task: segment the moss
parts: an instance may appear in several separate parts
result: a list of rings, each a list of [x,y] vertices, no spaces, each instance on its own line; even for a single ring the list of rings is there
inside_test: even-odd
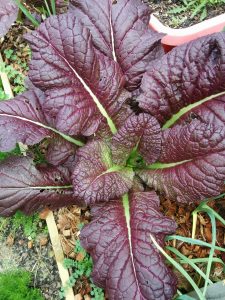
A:
[[[0,273],[0,296],[1,300],[44,300],[44,299],[39,290],[31,287],[31,275],[30,273],[23,270],[17,270],[15,271],[9,271],[2,273]]]

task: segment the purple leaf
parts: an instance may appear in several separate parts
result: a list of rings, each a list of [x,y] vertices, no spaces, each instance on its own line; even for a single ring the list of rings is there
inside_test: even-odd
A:
[[[105,201],[121,196],[129,190],[132,186],[134,173],[131,168],[114,165],[111,156],[111,151],[107,144],[99,140],[88,143],[77,151],[76,156],[77,162],[72,176],[75,196],[83,199],[88,204],[92,204],[98,201]]]
[[[96,48],[101,52],[119,63],[126,77],[126,87],[131,90],[138,87],[141,81],[143,75],[149,62],[164,55],[161,45],[161,39],[163,35],[150,30],[149,28],[150,10],[148,6],[139,0],[127,0],[123,1],[119,0],[114,3],[112,0],[103,0],[99,1],[87,0],[70,0],[70,10],[75,16],[79,18],[86,28],[89,28],[93,37],[93,42]]]
[[[170,129],[163,130],[162,147],[161,155],[159,161],[163,164],[158,164],[150,166],[150,170],[142,170],[138,174],[147,185],[164,194],[171,199],[176,199],[181,202],[194,202],[210,197],[218,195],[221,191],[224,184],[225,176],[225,129],[224,125],[225,117],[225,96],[205,103],[198,107],[188,114],[183,117],[181,122]]]
[[[188,105],[225,90],[225,84],[224,80],[225,74],[225,33],[222,32],[203,37],[183,45],[175,48],[161,59],[151,63],[147,72],[144,76],[141,86],[141,94],[138,98],[140,107],[157,118],[160,123],[163,124],[182,108]]]
[[[54,137],[54,139],[51,139],[48,146],[46,156],[45,156],[47,161],[51,164],[55,166],[58,166],[65,163],[70,157],[71,156],[73,157],[76,151],[77,147],[71,143],[59,137]]]
[[[13,23],[16,21],[18,12],[18,6],[11,0],[1,0],[0,3],[0,38],[4,36],[8,31]]]
[[[46,118],[42,111],[42,106],[45,98],[43,93],[37,89],[33,91],[24,92],[25,93],[16,97],[12,100],[0,101],[0,151],[9,151],[15,148],[17,142],[21,142],[28,145],[33,145],[39,142],[47,136],[51,136],[52,132],[45,127],[49,127],[48,126]]]
[[[59,168],[50,167],[37,169],[31,159],[26,157],[12,157],[0,163],[0,187],[1,191],[0,198],[0,214],[3,216],[8,216],[14,214],[18,209],[28,214],[30,214],[46,207],[53,209],[77,203],[73,194],[73,190],[71,186],[70,174],[66,168],[58,167]]]
[[[81,244],[92,256],[94,263],[94,267],[92,275],[94,283],[101,287],[105,288],[110,300],[125,299],[129,300],[131,299],[140,300],[171,299],[176,290],[176,279],[169,268],[164,263],[164,259],[153,244],[150,238],[150,233],[162,247],[164,243],[165,234],[172,234],[176,228],[175,222],[167,217],[163,216],[159,210],[159,200],[157,196],[154,192],[147,192],[145,193],[134,193],[129,199],[125,196],[122,201],[118,200],[112,200],[106,204],[104,203],[93,206],[91,210],[93,218],[92,222],[84,227],[81,232]]]
[[[134,111],[133,111],[128,103],[130,101],[131,93],[127,92],[129,91],[124,90],[118,99],[119,102],[120,100],[123,104],[121,108],[118,112],[113,119],[116,128],[120,128],[124,123],[128,117],[134,114]],[[104,140],[107,139],[107,140],[111,139],[113,135],[106,121],[105,122],[103,121],[100,125],[97,132],[96,131],[96,136]]]
[[[76,17],[70,14],[64,14],[58,16],[50,17],[43,23],[39,27],[36,31],[28,35],[27,38],[30,43],[33,55],[30,67],[29,76],[34,85],[45,91],[47,98],[45,104],[45,111],[50,115],[55,118],[57,129],[71,135],[79,135],[77,134],[89,135],[93,134],[97,129],[104,116],[113,132],[117,131],[110,117],[116,114],[122,104],[118,103],[116,99],[122,91],[124,82],[121,70],[117,63],[101,54],[96,53],[92,45],[92,38],[88,29],[84,28]]]
[[[148,163],[153,163],[159,158],[161,149],[161,129],[159,124],[157,120],[153,117],[147,114],[143,114],[135,115],[129,117],[124,124],[119,130],[116,135],[114,135],[111,142],[112,144],[112,151],[113,161],[116,163],[125,163],[127,160],[130,154],[134,149],[139,151],[139,152]]]

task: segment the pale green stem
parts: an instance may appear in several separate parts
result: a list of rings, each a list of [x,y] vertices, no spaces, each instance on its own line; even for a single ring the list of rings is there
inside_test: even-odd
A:
[[[203,99],[199,101],[189,105],[183,108],[177,113],[172,116],[171,119],[170,119],[163,125],[162,129],[166,129],[170,127],[181,117],[186,113],[196,107],[212,99],[225,94],[225,91],[221,92]]]

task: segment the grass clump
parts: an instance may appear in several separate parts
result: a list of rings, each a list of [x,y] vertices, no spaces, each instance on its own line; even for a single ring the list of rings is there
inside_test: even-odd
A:
[[[44,299],[39,290],[31,287],[31,282],[32,280],[31,275],[29,272],[22,270],[16,270],[14,271],[9,271],[2,273],[0,273],[0,296],[1,300],[44,300]]]

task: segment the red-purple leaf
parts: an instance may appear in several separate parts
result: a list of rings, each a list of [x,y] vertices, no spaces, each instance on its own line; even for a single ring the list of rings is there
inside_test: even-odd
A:
[[[104,54],[118,62],[126,76],[126,87],[130,89],[137,88],[149,62],[162,56],[163,52],[160,41],[163,35],[149,30],[150,8],[139,0],[127,0],[123,1],[119,0],[114,3],[112,0],[103,0],[99,1],[87,0],[71,0],[70,11],[81,20],[85,27],[89,28],[93,37],[93,42],[96,48]]]
[[[220,32],[204,37],[175,48],[161,59],[151,63],[147,72],[144,76],[141,86],[141,94],[138,98],[140,107],[157,118],[160,123],[163,124],[182,108],[188,105],[225,90],[225,32]]]
[[[225,129],[224,125],[225,117],[225,96],[205,103],[184,116],[178,125],[163,131],[162,146],[162,151],[159,160],[162,164],[158,164],[150,166],[150,170],[144,170],[139,172],[139,176],[150,186],[164,194],[168,197],[183,202],[196,202],[203,199],[217,195],[221,192],[225,179]]]
[[[138,300],[172,299],[176,289],[176,280],[171,271],[164,263],[164,259],[153,244],[150,238],[150,233],[162,247],[164,244],[164,238],[166,234],[170,234],[174,232],[176,228],[175,222],[161,214],[159,210],[159,200],[154,192],[147,192],[145,193],[135,193],[129,197],[123,197],[123,202],[120,200],[112,200],[107,203],[100,204],[93,206],[91,210],[93,218],[92,222],[84,227],[81,232],[81,244],[92,256],[94,263],[94,267],[92,275],[94,282],[99,286],[105,288],[110,300],[126,299],[129,300],[133,299]]]
[[[129,117],[132,115],[134,115],[134,111],[131,109],[130,105],[125,102],[127,101],[124,101],[124,103],[119,111],[113,120],[115,125],[116,125],[116,128],[120,128],[124,124],[128,117]],[[96,136],[104,140],[108,140],[112,138],[113,135],[108,126],[106,121],[104,122],[102,122],[97,132],[96,131]],[[129,100],[130,93],[126,91],[122,93],[121,94],[120,99],[122,96],[122,100],[124,99]]]
[[[73,194],[73,190],[71,186],[70,173],[66,168],[59,167],[59,168],[50,167],[37,169],[31,159],[26,157],[12,157],[0,163],[0,169],[0,214],[3,216],[8,216],[14,214],[18,209],[28,214],[30,214],[45,207],[53,209],[77,203]]]
[[[44,113],[43,107],[46,99],[44,94],[38,89],[34,89],[26,92],[18,96],[11,100],[1,101],[0,104],[0,151],[8,151],[14,149],[17,142],[21,142],[28,145],[32,145],[36,144],[46,137],[53,136],[53,133],[55,133],[59,136],[72,143],[79,146],[83,146],[83,142],[75,139],[55,129],[55,120]]]
[[[45,156],[47,161],[51,164],[55,166],[57,166],[65,163],[69,158],[71,156],[73,157],[76,151],[77,147],[73,144],[59,137],[54,137],[54,139],[51,139],[48,146],[46,156]]]
[[[155,162],[159,158],[161,149],[161,131],[160,126],[157,120],[153,117],[147,114],[142,114],[130,116],[119,130],[116,135],[114,135],[111,142],[112,146],[112,154],[114,163],[118,163],[120,164],[126,162],[133,149],[138,150],[145,160],[150,164]]]
[[[0,38],[4,36],[8,31],[11,26],[16,20],[18,12],[18,7],[14,2],[13,0],[1,0],[0,3]]]
[[[132,186],[134,173],[132,169],[130,168],[114,165],[112,160],[111,151],[107,144],[99,140],[87,144],[76,152],[76,158],[77,162],[72,176],[75,196],[83,199],[88,204],[92,204],[98,201],[106,201],[121,196],[129,190]]]
[[[147,185],[164,194],[171,199],[186,203],[197,202],[206,198],[212,197],[220,194],[224,185],[225,175],[225,151],[208,155],[205,158],[203,157],[170,167],[161,169],[149,170],[144,170],[139,172],[139,175]]]
[[[124,82],[121,70],[117,63],[101,54],[96,53],[92,45],[92,38],[88,29],[83,26],[78,19],[71,14],[65,14],[57,16],[51,17],[39,26],[39,28],[26,37],[30,43],[32,51],[32,59],[30,67],[29,76],[33,83],[45,92],[47,96],[45,104],[45,109],[50,115],[56,119],[56,128],[59,130],[71,135],[79,135],[77,134],[89,135],[93,134],[97,129],[104,115],[112,131],[115,132],[115,127],[110,117],[114,115],[120,108],[121,104],[116,101],[116,99],[122,90]]]
[[[21,142],[28,145],[32,145],[37,143],[47,136],[49,136],[53,133],[48,129],[46,127],[48,126],[46,118],[42,110],[42,106],[45,99],[44,95],[41,91],[37,90],[31,91],[25,92],[25,93],[16,97],[12,100],[0,101],[0,151],[9,151],[15,148],[17,142]]]

